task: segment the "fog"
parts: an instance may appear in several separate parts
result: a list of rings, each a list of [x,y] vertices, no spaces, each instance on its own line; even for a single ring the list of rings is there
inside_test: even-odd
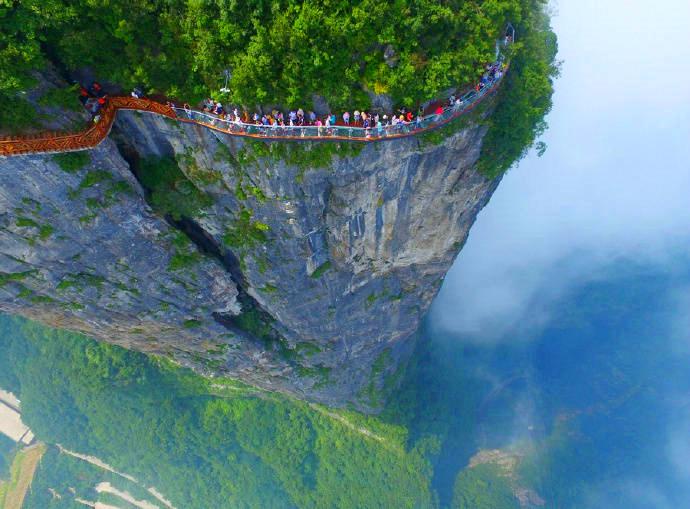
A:
[[[507,174],[487,208],[481,213],[466,246],[448,277],[432,312],[433,325],[443,330],[462,333],[466,340],[494,341],[516,326],[538,328],[547,321],[542,304],[555,298],[573,285],[599,276],[612,261],[622,258],[664,264],[690,245],[690,210],[688,196],[690,189],[690,45],[687,41],[690,24],[690,3],[685,0],[664,0],[657,2],[621,0],[563,0],[553,4],[553,24],[559,38],[559,59],[563,62],[561,77],[557,80],[553,111],[548,118],[550,127],[543,139],[549,147],[542,159],[531,154]]]
[[[631,453],[610,470],[620,473],[602,480],[595,476],[588,484],[585,508],[671,508],[690,498],[690,377],[682,366],[690,365],[690,188],[690,2],[684,0],[645,2],[638,0],[563,0],[552,3],[553,25],[559,39],[560,78],[556,81],[553,110],[547,119],[550,127],[543,138],[549,148],[541,159],[532,153],[506,175],[488,206],[482,212],[432,308],[427,325],[431,338],[498,350],[514,342],[538,345],[547,341],[564,343],[540,361],[571,373],[553,379],[558,389],[583,394],[606,385],[606,380],[581,380],[578,373],[594,378],[602,358],[633,365],[626,374],[640,373],[639,385],[656,396],[639,395],[597,422],[592,431],[617,443],[627,431],[617,431],[618,424],[638,431],[629,445]],[[590,319],[577,315],[580,324],[557,327],[564,309],[586,310],[587,289],[598,283],[611,285],[597,294],[635,309],[611,312],[632,322],[636,313],[645,325],[618,331],[604,313]],[[525,437],[525,423],[531,422],[534,404],[528,396],[516,398],[514,435]],[[602,328],[571,361],[559,353],[568,341],[576,342],[594,324]],[[599,464],[628,447],[599,445]],[[626,285],[637,286],[645,288],[626,301]],[[594,364],[590,371],[569,370],[568,364]],[[598,341],[619,345],[594,352]],[[632,354],[619,356],[620,349],[630,349]],[[541,370],[535,359],[532,369]]]

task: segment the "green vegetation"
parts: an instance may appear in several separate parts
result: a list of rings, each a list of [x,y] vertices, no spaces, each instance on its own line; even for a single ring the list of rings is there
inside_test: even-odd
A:
[[[455,84],[471,83],[494,54],[494,43],[508,20],[520,20],[524,10],[531,7],[530,0],[455,0],[447,4],[429,1],[378,2],[371,0],[324,2],[291,0],[274,0],[237,3],[214,0],[184,0],[110,1],[107,9],[94,10],[89,0],[26,0],[0,12],[0,81],[1,111],[6,111],[15,93],[34,84],[29,71],[40,67],[48,58],[69,69],[87,66],[94,69],[99,76],[127,87],[143,84],[145,88],[192,100],[221,87],[223,69],[232,68],[229,99],[242,104],[273,103],[308,107],[314,93],[327,97],[333,107],[366,107],[368,102],[364,89],[391,94],[397,102],[412,106]],[[395,52],[386,63],[384,53],[388,44]]]
[[[183,217],[193,218],[213,204],[213,199],[194,185],[180,169],[177,163],[172,157],[144,159],[140,161],[139,174],[140,181],[150,193],[149,202],[156,211],[165,215],[169,215],[177,221]]]
[[[189,329],[194,328],[201,326],[201,322],[199,320],[195,319],[189,319],[184,321],[183,325],[184,327]]]
[[[383,392],[377,388],[377,383],[381,375],[390,362],[391,352],[389,348],[386,348],[379,354],[372,365],[368,383],[364,386],[359,395],[366,403],[374,407],[380,407],[384,401],[384,396]]]
[[[310,357],[321,352],[323,350],[319,346],[313,343],[307,342],[301,342],[296,345],[296,349],[299,354],[308,357]]]
[[[316,279],[318,279],[322,277],[332,266],[332,264],[330,260],[328,260],[314,270],[315,271],[311,274],[311,278]]]
[[[186,235],[175,230],[172,234],[171,241],[173,253],[168,265],[168,269],[176,271],[183,270],[193,266],[203,261],[204,257],[197,249],[196,247]]]
[[[51,89],[38,99],[39,104],[46,106],[53,106],[68,110],[77,111],[81,110],[81,104],[74,100],[78,93],[79,86],[76,84],[68,87]]]
[[[88,171],[80,183],[79,189],[86,189],[94,186],[98,184],[112,179],[112,175],[108,171],[102,170],[92,170]]]
[[[0,479],[6,479],[9,475],[9,469],[16,451],[16,446],[15,442],[3,434],[0,434]]]
[[[18,227],[34,227],[38,228],[40,226],[35,221],[29,218],[23,217],[18,217],[15,222]]]
[[[8,481],[4,481],[0,480],[0,506],[4,509],[21,509],[26,495],[31,483],[38,464],[46,450],[46,446],[40,443],[24,449],[18,452],[15,457],[10,468],[10,477]]]
[[[467,468],[458,474],[453,491],[453,498],[452,509],[520,509],[520,505],[513,492],[509,479],[501,472],[501,468],[497,465],[489,464],[484,464],[471,468]]]
[[[79,452],[92,454],[162,492],[175,506],[190,509],[214,507],[386,508],[435,508],[430,486],[428,460],[416,449],[406,449],[402,429],[366,417],[339,411],[339,420],[310,405],[270,393],[257,398],[240,384],[223,392],[224,398],[209,395],[219,380],[206,380],[166,362],[65,332],[51,330],[22,320],[3,317],[0,322],[0,386],[14,391],[21,396],[25,421],[41,438]],[[39,471],[25,507],[46,509],[62,507],[59,502],[51,502],[47,487],[53,487],[65,496],[70,485],[82,492],[110,475],[49,450],[46,466]],[[127,484],[128,491],[140,499],[146,496]],[[365,435],[360,428],[375,434],[377,438]]]
[[[273,319],[265,313],[263,313],[255,307],[245,305],[242,312],[233,318],[233,323],[240,329],[263,341],[267,346],[278,340],[275,332],[273,328]]]
[[[189,147],[185,152],[176,156],[179,162],[184,165],[185,173],[192,182],[201,186],[215,184],[222,181],[222,172],[209,168],[200,167],[197,163],[193,155],[193,150]]]
[[[86,151],[80,151],[78,152],[70,152],[57,154],[53,156],[53,160],[57,163],[62,170],[68,173],[75,173],[90,163],[91,159],[90,154]]]
[[[392,95],[394,102],[412,108],[454,85],[461,87],[475,83],[485,64],[494,58],[495,43],[509,20],[517,27],[518,41],[512,48],[512,64],[484,145],[479,169],[488,176],[498,176],[528,151],[545,128],[543,117],[550,110],[556,43],[543,10],[546,0],[454,0],[441,4],[429,0],[389,2],[367,0],[324,2],[313,0],[271,0],[239,4],[218,0],[184,0],[110,1],[106,10],[94,10],[88,0],[27,0],[0,11],[0,126],[12,131],[30,125],[37,119],[32,107],[17,94],[36,83],[30,72],[51,60],[64,69],[91,67],[101,78],[129,87],[143,85],[146,90],[160,92],[193,102],[208,94],[242,105],[277,104],[309,108],[314,94],[323,96],[335,110],[369,107],[368,91]],[[307,169],[327,165],[333,154],[362,149],[355,144],[320,143],[315,145],[248,143],[302,168],[298,180]],[[48,92],[39,99],[40,103],[79,108],[72,87]],[[189,178],[204,185],[219,182],[222,176],[216,170],[189,167]],[[425,136],[426,141],[437,142],[461,124],[455,122],[443,130]],[[224,69],[231,69],[230,93],[218,96]],[[180,214],[173,199],[159,201],[159,205],[175,214]],[[176,190],[191,200],[192,189]],[[227,149],[219,148],[218,158],[227,156]],[[170,182],[152,178],[166,187]]]
[[[558,75],[559,69],[555,60],[557,51],[557,40],[549,25],[549,19],[542,9],[540,0],[530,0],[534,7],[526,10],[524,18],[518,26],[519,34],[518,41],[513,49],[514,57],[511,62],[511,67],[499,92],[499,104],[489,119],[490,128],[483,142],[481,156],[479,162],[479,170],[489,177],[496,177],[510,168],[515,162],[524,157],[535,141],[546,129],[545,116],[551,110],[554,78]],[[539,155],[545,150],[545,145],[538,144]]]
[[[451,509],[520,509],[520,504],[513,494],[509,479],[503,475],[499,466],[491,464],[482,464],[472,468],[468,468],[459,473],[455,483],[453,500]]]
[[[267,241],[267,237],[266,232],[271,229],[268,225],[260,221],[252,220],[253,210],[242,207],[236,219],[232,225],[228,226],[222,240],[226,246],[233,248],[250,248],[256,245]]]

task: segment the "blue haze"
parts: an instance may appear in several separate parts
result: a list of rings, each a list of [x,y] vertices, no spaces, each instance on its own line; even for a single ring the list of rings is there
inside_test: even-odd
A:
[[[627,509],[690,507],[690,163],[690,2],[679,0],[652,2],[617,0],[563,0],[552,4],[554,28],[559,38],[559,58],[563,63],[544,140],[550,147],[541,159],[532,154],[508,173],[486,209],[480,215],[427,320],[425,334],[449,359],[455,351],[454,363],[444,367],[452,402],[469,378],[495,388],[516,376],[522,378],[492,405],[499,414],[490,424],[467,431],[467,417],[456,416],[451,426],[437,466],[435,484],[444,503],[450,500],[453,475],[477,449],[528,443],[538,446],[554,433],[556,417],[575,413],[583,441],[577,444],[586,463],[579,466],[566,454],[544,448],[543,455],[553,455],[564,476],[541,486],[544,495],[553,492],[558,481],[582,488],[577,507]],[[556,494],[546,506],[560,506]]]

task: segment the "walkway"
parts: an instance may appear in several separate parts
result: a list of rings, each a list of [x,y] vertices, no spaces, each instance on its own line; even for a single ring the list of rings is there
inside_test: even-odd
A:
[[[485,98],[495,91],[506,72],[501,77],[488,84],[481,91],[473,91],[462,96],[459,104],[444,108],[442,113],[428,115],[410,123],[368,128],[336,125],[327,127],[305,126],[267,126],[238,122],[222,119],[215,115],[194,110],[174,107],[147,99],[119,96],[110,97],[107,104],[100,112],[100,120],[83,131],[70,134],[47,132],[34,135],[0,138],[0,156],[13,156],[29,154],[59,153],[92,149],[102,142],[108,135],[119,110],[133,110],[161,115],[180,122],[200,125],[233,136],[276,141],[286,140],[309,141],[342,141],[373,142],[414,136],[438,128],[471,111]]]

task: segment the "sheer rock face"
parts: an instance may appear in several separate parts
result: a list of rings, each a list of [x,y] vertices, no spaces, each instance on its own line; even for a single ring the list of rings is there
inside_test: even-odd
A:
[[[498,184],[473,171],[486,128],[472,124],[433,146],[415,138],[366,145],[355,150],[352,145],[249,142],[197,126],[177,123],[152,115],[120,111],[112,137],[91,153],[91,165],[74,173],[65,173],[48,155],[0,159],[0,309],[80,331],[129,348],[166,355],[208,374],[232,376],[258,386],[337,406],[350,403],[363,410],[375,409],[379,402],[377,392],[395,383],[395,372],[410,353],[418,325],[463,243],[476,216]],[[129,168],[138,158],[173,156],[186,176],[213,199],[213,205],[191,219],[194,239],[217,256],[203,256],[179,269],[174,262],[175,250],[192,251],[176,229],[149,208],[141,188]],[[274,319],[272,326],[282,339],[272,342],[258,340],[228,324],[248,301]]]

